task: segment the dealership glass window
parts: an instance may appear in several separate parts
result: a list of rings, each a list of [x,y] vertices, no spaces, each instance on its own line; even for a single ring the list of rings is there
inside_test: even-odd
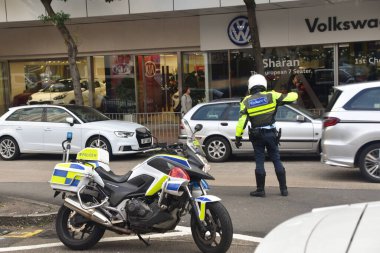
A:
[[[65,95],[54,91],[48,92],[40,93],[41,90],[47,88],[61,79],[70,79],[70,73],[68,61],[65,59],[49,59],[43,60],[20,61],[10,62],[10,79],[11,89],[10,93],[11,99],[11,104],[14,106],[27,104],[31,97],[36,98],[36,103],[68,103],[73,101],[66,101]],[[87,69],[87,62],[85,58],[78,58],[77,63],[81,78],[86,80],[88,76]],[[74,97],[73,93],[68,95]]]
[[[339,84],[346,84],[356,82],[362,82],[369,81],[380,80],[380,41],[373,41],[371,42],[359,42],[343,44],[339,44]]]
[[[321,113],[328,102],[329,97],[332,93],[332,88],[334,84],[334,77],[333,62],[334,50],[332,46],[314,45],[308,46],[287,47],[263,48],[263,60],[265,75],[268,81],[268,89],[273,89],[279,92],[286,93],[292,91],[297,91],[299,95],[298,104],[315,111]],[[246,95],[247,91],[247,82],[253,71],[253,58],[251,49],[245,49],[230,51],[231,77],[231,97],[242,97]],[[293,84],[293,79],[299,79],[299,84]]]
[[[192,53],[185,53],[182,55],[183,73],[182,71],[183,76],[182,91],[187,87],[191,88],[191,95],[193,103],[193,106],[199,103],[206,101],[205,78],[205,54],[196,52]]]
[[[250,76],[252,75],[254,66],[253,61],[252,53],[252,49],[246,49],[242,50],[236,50],[230,51],[231,85],[231,97],[243,97],[247,95],[247,83]]]
[[[4,73],[5,75],[4,67],[4,63],[0,62],[0,115],[2,115],[5,111],[5,80]]]
[[[229,98],[230,96],[229,68],[229,64],[228,53],[227,51],[222,51],[218,52],[210,52],[208,58],[209,56],[209,62],[208,60],[210,77],[209,84],[209,88],[210,90],[209,95],[209,99],[211,100],[223,98]]]
[[[106,86],[106,95],[102,105],[101,110],[106,113],[135,113],[137,109],[136,108],[135,83],[135,59],[134,55],[124,54],[117,55],[99,56],[94,62],[94,66],[97,71],[93,72],[99,76],[96,77],[100,79],[104,78]]]

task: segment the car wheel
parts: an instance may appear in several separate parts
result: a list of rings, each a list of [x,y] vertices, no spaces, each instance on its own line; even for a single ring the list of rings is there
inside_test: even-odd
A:
[[[205,152],[208,160],[212,162],[223,162],[227,160],[230,157],[231,153],[231,148],[228,142],[225,138],[221,137],[213,137],[206,141],[205,148]]]
[[[14,138],[7,136],[0,138],[0,157],[4,160],[14,160],[18,158],[20,154],[19,146]]]
[[[107,151],[108,151],[110,156],[112,155],[112,149],[110,144],[108,140],[103,137],[92,137],[87,143],[86,147],[97,148],[101,148]]]
[[[380,143],[378,143],[370,145],[362,150],[359,157],[359,167],[362,175],[368,180],[372,182],[380,183]]]

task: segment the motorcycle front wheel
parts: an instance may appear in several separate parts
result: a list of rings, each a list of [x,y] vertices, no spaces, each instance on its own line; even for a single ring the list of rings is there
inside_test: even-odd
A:
[[[222,253],[227,252],[231,244],[233,235],[233,228],[231,219],[225,207],[219,202],[215,202],[211,203],[206,203],[206,213],[204,221],[202,221],[207,231],[203,231],[200,228],[197,219],[199,218],[192,211],[191,220],[191,229],[193,238],[196,244],[200,250],[204,253]]]
[[[79,214],[72,210],[62,205],[58,212],[56,220],[56,231],[59,238],[61,242],[69,248],[75,250],[85,250],[90,248],[94,246],[102,237],[106,229],[97,225],[93,222],[88,220]]]

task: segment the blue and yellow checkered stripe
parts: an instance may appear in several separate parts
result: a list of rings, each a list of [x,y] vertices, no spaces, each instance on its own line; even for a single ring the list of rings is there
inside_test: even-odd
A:
[[[51,179],[50,183],[71,186],[78,186],[80,182],[83,177],[83,173],[74,171],[69,171],[64,168],[69,168],[73,169],[84,170],[83,166],[82,166],[78,164],[72,164],[69,163],[65,164],[59,164],[56,166],[60,168],[55,168]],[[63,169],[58,169],[61,168]]]

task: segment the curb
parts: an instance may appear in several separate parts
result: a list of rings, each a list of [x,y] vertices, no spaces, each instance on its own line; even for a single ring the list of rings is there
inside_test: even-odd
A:
[[[38,226],[45,225],[54,221],[56,217],[57,213],[55,212],[53,213],[40,214],[34,215],[35,214],[29,215],[22,215],[8,216],[0,215],[0,226],[14,226],[18,227],[23,226]]]
[[[45,225],[54,221],[56,217],[59,206],[33,200],[15,197],[3,197],[2,202],[7,204],[12,203],[17,203],[20,205],[22,205],[24,210],[27,210],[25,214],[0,214],[0,226],[14,226],[18,227],[23,226],[38,226]],[[17,209],[17,207],[14,208]]]

